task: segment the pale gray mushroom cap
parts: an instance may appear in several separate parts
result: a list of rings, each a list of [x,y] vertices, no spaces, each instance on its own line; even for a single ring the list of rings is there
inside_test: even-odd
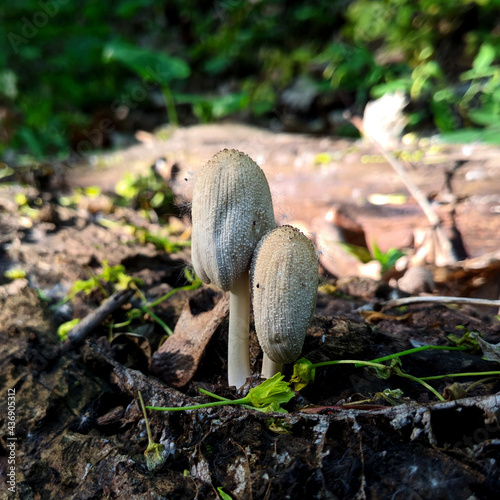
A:
[[[255,328],[260,345],[269,358],[276,363],[289,363],[295,361],[301,352],[307,331],[315,310],[318,281],[318,263],[315,250],[309,239],[297,229],[291,226],[281,226],[266,234],[258,244],[251,265],[251,283]]]
[[[254,249],[261,237],[275,226],[271,194],[265,174],[255,162],[245,154],[236,150],[225,149],[214,156],[203,168],[198,175],[194,188],[192,206],[192,262],[195,272],[204,283],[212,283],[223,290],[230,290],[242,273],[248,270]]]

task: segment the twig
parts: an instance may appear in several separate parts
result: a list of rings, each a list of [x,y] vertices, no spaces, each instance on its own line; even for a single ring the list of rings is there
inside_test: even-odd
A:
[[[447,236],[442,226],[441,221],[426,197],[418,186],[414,182],[402,164],[374,138],[365,133],[361,118],[356,116],[351,116],[347,113],[345,116],[362,134],[370,140],[375,147],[383,156],[400,177],[408,190],[417,202],[432,226],[437,235],[439,240],[449,259],[454,262],[458,260],[455,255],[454,249],[450,240]]]
[[[431,303],[454,304],[466,304],[479,306],[500,307],[500,300],[493,300],[477,298],[441,296],[428,296],[420,297],[416,296],[414,297],[407,297],[388,301],[388,302],[384,304],[383,309],[384,309],[418,303]]]
[[[440,225],[440,220],[427,199],[420,189],[411,178],[402,164],[375,139],[365,132],[363,126],[361,118],[356,116],[350,116],[347,114],[346,116],[351,122],[364,136],[368,138],[401,178],[410,193],[419,204],[432,226]]]
[[[93,329],[99,325],[106,317],[131,299],[136,290],[120,290],[112,295],[95,310],[87,315],[80,323],[70,330],[68,334],[68,340],[65,347],[72,347],[83,342]]]

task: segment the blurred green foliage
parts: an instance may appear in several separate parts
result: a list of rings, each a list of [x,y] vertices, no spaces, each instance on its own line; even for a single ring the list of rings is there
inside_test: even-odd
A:
[[[88,129],[97,110],[144,107],[158,95],[164,98],[166,117],[171,123],[215,120],[238,112],[246,119],[267,119],[280,114],[280,94],[300,76],[307,77],[318,97],[335,109],[353,105],[360,113],[367,100],[401,88],[411,96],[411,126],[430,125],[447,134],[449,139],[500,141],[499,0],[319,0],[311,4],[302,0],[212,0],[118,0],[114,1],[20,0],[0,6],[0,155],[13,151],[28,152],[35,157],[69,155],[75,131]]]

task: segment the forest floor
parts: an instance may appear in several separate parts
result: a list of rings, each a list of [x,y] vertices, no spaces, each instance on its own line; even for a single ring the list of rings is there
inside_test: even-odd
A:
[[[500,495],[500,378],[490,373],[499,370],[500,324],[497,307],[419,303],[397,308],[386,304],[398,293],[388,273],[376,279],[346,274],[338,280],[323,267],[316,311],[301,354],[314,364],[329,360],[370,360],[426,345],[457,347],[461,337],[467,350],[425,350],[403,356],[390,373],[348,364],[316,368],[316,379],[284,406],[288,413],[266,413],[244,407],[225,406],[178,412],[147,411],[154,441],[164,445],[163,464],[149,471],[144,454],[148,444],[145,421],[138,400],[139,390],[148,406],[182,406],[209,401],[200,388],[231,399],[240,397],[226,380],[227,297],[209,286],[193,287],[184,271],[189,265],[189,202],[197,169],[222,148],[236,148],[247,153],[263,168],[271,186],[278,224],[295,222],[316,239],[330,210],[341,210],[384,252],[393,247],[412,250],[416,233],[430,225],[389,165],[372,148],[358,141],[270,132],[232,124],[190,127],[142,137],[142,142],[125,150],[94,155],[88,165],[65,170],[47,166],[0,184],[0,389],[1,393],[0,482],[2,498],[37,499],[68,498],[262,499],[307,498],[490,499]],[[452,145],[418,141],[404,148],[410,174],[449,229],[455,223],[469,258],[442,266],[426,262],[435,279],[433,294],[499,299],[500,180],[499,150],[491,147]],[[146,176],[154,164],[167,183],[181,209],[173,207],[166,226],[141,209],[140,204],[117,206],[114,188],[127,172]],[[57,327],[73,318],[94,319],[105,297],[125,300],[80,337],[61,341]],[[253,374],[246,388],[258,385],[262,355],[251,323],[250,351]],[[433,391],[414,378],[469,373],[427,381]],[[133,282],[141,290],[133,295],[123,290]],[[75,188],[99,185],[100,192]],[[175,332],[162,345],[166,328]],[[289,380],[293,366],[285,366],[285,380]],[[154,302],[174,290],[170,297],[154,306]],[[77,294],[75,284],[88,284]],[[160,241],[150,235],[169,235]],[[62,300],[73,290],[72,300]]]

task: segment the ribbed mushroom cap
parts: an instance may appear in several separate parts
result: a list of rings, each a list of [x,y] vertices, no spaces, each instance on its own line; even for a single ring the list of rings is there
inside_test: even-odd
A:
[[[192,261],[195,272],[204,283],[212,283],[223,290],[230,290],[235,282],[249,267],[251,258],[256,245],[263,235],[275,226],[271,194],[265,174],[255,162],[245,154],[236,150],[225,149],[214,156],[203,168],[198,175],[194,188],[192,207]]]
[[[318,262],[314,247],[308,238],[297,229],[291,226],[281,226],[266,234],[257,245],[251,265],[251,283],[255,328],[260,345],[269,358],[276,363],[289,363],[295,361],[301,352],[307,331],[315,310],[318,281]]]

